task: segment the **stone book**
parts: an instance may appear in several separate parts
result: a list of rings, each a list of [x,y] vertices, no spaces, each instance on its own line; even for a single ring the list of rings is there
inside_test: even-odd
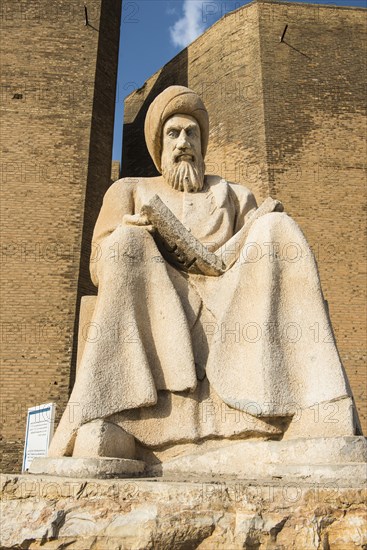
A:
[[[141,213],[145,214],[154,228],[154,234],[157,245],[164,258],[180,269],[191,273],[202,274],[208,276],[219,276],[229,269],[238,258],[239,252],[245,241],[250,228],[255,220],[267,213],[284,211],[282,203],[269,197],[256,209],[251,210],[244,225],[231,239],[215,252],[209,250],[206,246],[193,236],[156,194],[148,203],[142,207]]]
[[[142,207],[141,213],[146,215],[155,230],[154,235],[158,248],[166,260],[180,269],[192,273],[201,274],[209,276],[219,276],[223,274],[227,267],[220,257],[208,250],[206,246],[193,236],[173,213],[162,201],[156,193],[149,203]]]

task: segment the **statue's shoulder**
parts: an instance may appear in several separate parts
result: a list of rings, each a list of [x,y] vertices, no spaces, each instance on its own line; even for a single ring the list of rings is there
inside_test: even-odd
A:
[[[127,190],[134,189],[143,178],[133,177],[125,177],[117,180],[111,185],[108,191],[113,190],[113,191],[122,190]]]
[[[254,199],[254,196],[251,190],[245,186],[241,184],[231,182],[227,182],[231,192],[242,202],[244,200],[250,200]]]
[[[250,189],[245,186],[241,184],[233,183],[228,183],[231,192],[238,203],[240,208],[245,211],[249,211],[253,209],[253,208],[257,208],[257,203],[254,195]]]
[[[136,196],[137,190],[141,190],[150,185],[154,181],[159,178],[139,177],[124,177],[116,181],[110,186],[105,195],[106,199],[114,200],[122,196],[126,197],[127,195],[131,195]]]
[[[256,206],[256,201],[254,196],[250,189],[241,184],[231,182],[219,176],[207,175],[206,180],[210,187],[213,191],[220,190],[222,196],[226,195],[230,199],[237,201],[242,205],[245,204],[251,205],[251,208]]]

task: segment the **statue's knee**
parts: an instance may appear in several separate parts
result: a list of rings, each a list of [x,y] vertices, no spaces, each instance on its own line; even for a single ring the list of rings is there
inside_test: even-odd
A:
[[[261,246],[265,243],[280,243],[297,242],[304,243],[304,238],[302,233],[296,222],[285,213],[273,212],[271,213],[267,213],[256,220],[250,230],[248,237],[248,242],[257,242]]]
[[[120,232],[122,240],[129,241],[133,240],[142,244],[148,239],[152,237],[145,226],[132,225],[128,225],[122,224],[120,227]]]
[[[120,269],[124,263],[131,264],[142,262],[144,260],[146,247],[148,242],[152,238],[148,231],[143,227],[137,227],[125,225],[121,225],[103,241],[100,260],[97,267],[100,274],[107,266],[109,270]]]
[[[269,228],[274,228],[281,229],[286,227],[290,225],[290,224],[294,224],[293,220],[284,212],[271,212],[266,214],[265,214],[258,219],[254,222],[254,226],[261,226]]]

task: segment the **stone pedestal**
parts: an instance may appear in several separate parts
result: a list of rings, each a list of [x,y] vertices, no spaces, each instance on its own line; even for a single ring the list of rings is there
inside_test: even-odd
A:
[[[350,486],[346,483],[312,483],[300,480],[296,482],[269,478],[260,483],[248,480],[200,482],[127,479],[123,480],[86,480],[34,475],[3,475],[1,484],[2,504],[2,523],[0,547],[4,549],[19,548],[55,550],[65,548],[76,550],[113,550],[117,549],[140,550],[176,550],[200,548],[200,550],[239,550],[244,548],[262,550],[314,550],[318,549],[348,550],[365,548],[367,543],[366,490]]]
[[[46,548],[52,550],[68,547],[78,550],[113,550],[117,549],[140,550],[177,550],[199,548],[203,550],[237,550],[244,548],[262,550],[308,550],[319,549],[347,550],[367,547],[366,484],[367,441],[362,437],[340,437],[271,441],[206,442],[189,454],[174,456],[171,449],[170,459],[160,464],[146,464],[142,461],[107,458],[54,458],[33,460],[31,469],[33,473],[21,476],[5,475],[2,481],[2,518],[3,522],[1,548]]]
[[[29,470],[31,474],[43,474],[74,478],[91,478],[162,477],[168,479],[212,480],[233,479],[262,481],[274,478],[296,481],[347,483],[351,486],[363,486],[367,481],[367,439],[361,436],[346,436],[325,438],[303,438],[283,441],[256,441],[252,440],[230,441],[208,441],[198,445],[193,445],[188,453],[186,446],[177,446],[169,449],[169,458],[164,460],[161,452],[161,462],[154,463],[118,458],[83,458],[76,457],[42,458],[34,459]]]
[[[29,470],[30,474],[45,474],[53,476],[88,479],[97,478],[101,479],[116,478],[122,478],[138,476],[143,474],[145,470],[145,464],[143,461],[115,458],[85,458],[61,457],[59,458],[38,458],[33,460]]]
[[[151,475],[170,476],[188,476],[199,479],[208,479],[208,476],[213,476],[217,479],[227,478],[248,479],[255,479],[259,482],[271,478],[286,479],[294,481],[305,480],[312,482],[325,482],[348,483],[352,486],[364,486],[367,482],[367,439],[362,436],[346,436],[344,437],[316,438],[303,438],[283,441],[233,441],[229,446],[228,443],[213,447],[206,447],[205,443],[197,448],[192,454],[178,457],[147,468],[147,473]]]

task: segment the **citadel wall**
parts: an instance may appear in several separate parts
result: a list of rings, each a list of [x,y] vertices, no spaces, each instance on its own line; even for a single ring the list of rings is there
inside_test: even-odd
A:
[[[1,190],[2,249],[1,302],[1,386],[2,470],[20,472],[27,407],[53,401],[57,403],[58,418],[67,402],[75,366],[75,323],[78,313],[80,294],[95,294],[88,270],[91,235],[104,193],[111,183],[111,161],[121,6],[121,0],[89,0],[87,4],[88,25],[83,1],[58,0],[51,3],[47,0],[15,2],[4,0],[1,10],[2,40],[2,78],[1,133],[2,159]]]

